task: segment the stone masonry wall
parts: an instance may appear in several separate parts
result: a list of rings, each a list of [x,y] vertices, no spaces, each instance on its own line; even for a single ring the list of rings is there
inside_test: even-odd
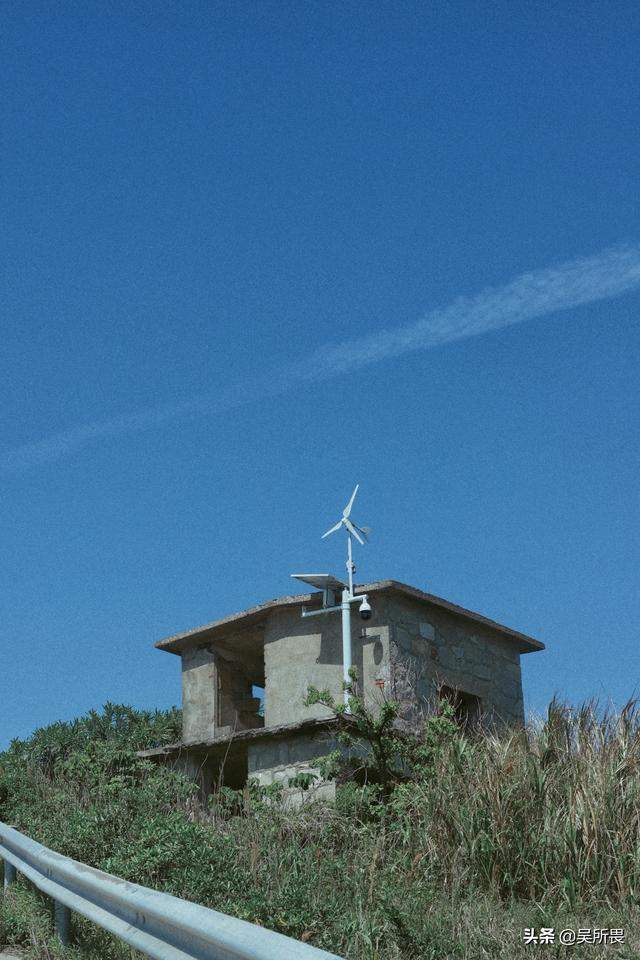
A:
[[[385,615],[391,630],[390,653],[390,694],[404,702],[412,698],[411,687],[422,702],[432,700],[439,684],[444,684],[480,698],[483,714],[487,720],[500,720],[511,724],[524,722],[524,715],[519,652],[515,643],[488,628],[464,619],[439,608],[397,595],[390,594],[380,599],[382,603],[381,617]],[[408,707],[404,712],[407,720],[415,711]]]
[[[371,593],[372,619],[365,622],[359,618],[355,603],[352,612],[352,658],[359,677],[360,690],[371,707],[385,695],[408,702],[416,697],[423,702],[432,698],[439,682],[481,698],[484,713],[514,724],[524,721],[519,652],[516,645],[493,630],[431,605],[393,592]],[[183,714],[183,742],[196,743],[226,731],[262,725],[269,727],[330,715],[324,706],[306,707],[303,702],[309,685],[329,689],[338,701],[342,695],[342,640],[340,612],[302,619],[300,605],[273,611],[264,627],[265,719],[257,718],[257,702],[250,697],[250,680],[241,662],[222,659],[211,645],[185,652],[182,658]]]
[[[316,758],[330,753],[336,746],[335,739],[326,733],[319,733],[310,735],[293,735],[289,737],[279,737],[268,741],[264,740],[256,741],[248,745],[248,778],[257,780],[261,786],[268,786],[279,782],[287,792],[289,781],[301,773],[313,773],[319,779],[307,794],[316,798],[334,799],[335,793],[335,782],[320,781],[318,770],[311,766],[311,762]]]

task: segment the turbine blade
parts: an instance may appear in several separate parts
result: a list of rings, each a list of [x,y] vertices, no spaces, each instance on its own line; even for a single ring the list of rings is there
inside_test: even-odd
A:
[[[348,518],[344,518],[344,524],[347,529],[358,541],[362,545],[364,545],[364,541],[356,528],[351,522]]]
[[[323,539],[327,537],[334,532],[340,529],[343,524],[343,520],[341,520],[331,528],[324,533],[321,538]]]
[[[343,516],[347,519],[350,515],[351,511],[357,492],[359,488],[359,484],[357,484],[353,492],[349,502],[343,511]]]

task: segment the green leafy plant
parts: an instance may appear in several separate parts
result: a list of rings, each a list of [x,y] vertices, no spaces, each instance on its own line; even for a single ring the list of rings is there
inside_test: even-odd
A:
[[[343,739],[327,762],[339,778],[334,804],[308,799],[299,809],[280,802],[283,787],[249,782],[243,790],[222,789],[203,801],[194,784],[177,772],[136,756],[141,748],[178,739],[175,710],[164,716],[111,707],[73,722],[43,729],[0,754],[0,818],[59,852],[115,874],[297,937],[351,960],[500,960],[505,956],[525,960],[532,952],[522,944],[523,927],[625,927],[627,943],[620,958],[640,956],[640,718],[633,702],[619,713],[602,712],[593,703],[577,709],[553,702],[545,717],[523,730],[485,731],[471,737],[460,731],[446,702],[413,738],[393,726],[394,704],[380,717],[365,710],[352,677],[350,717],[333,705]],[[48,903],[24,884],[0,903],[0,930],[4,939],[21,943],[30,957],[76,960],[132,960],[132,952],[78,916],[74,918],[74,948],[63,952],[53,943]],[[599,960],[612,952],[589,944],[582,953],[577,945],[571,956]],[[319,693],[316,702],[331,706],[332,700]]]
[[[295,776],[288,779],[288,787],[302,791],[303,793],[309,790],[312,785],[319,779],[318,775],[312,772],[298,772]]]
[[[370,709],[358,692],[357,671],[353,668],[349,672],[350,682],[343,686],[348,694],[348,704],[336,702],[329,690],[319,690],[313,686],[309,686],[307,696],[304,702],[308,706],[320,704],[328,708],[338,722],[337,740],[341,748],[332,752],[317,762],[323,774],[342,781],[357,777],[364,783],[379,783],[383,799],[389,797],[395,784],[404,779],[402,746],[394,725],[399,709],[399,704],[392,700],[384,700],[377,711]]]

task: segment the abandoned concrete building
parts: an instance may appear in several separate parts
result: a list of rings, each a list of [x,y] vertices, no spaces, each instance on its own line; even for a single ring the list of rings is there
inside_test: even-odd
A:
[[[183,732],[181,743],[145,751],[141,755],[177,767],[198,780],[205,795],[219,782],[239,788],[251,777],[263,785],[287,782],[333,748],[331,714],[322,705],[304,706],[308,685],[329,690],[340,700],[342,687],[342,646],[340,616],[334,615],[302,619],[302,608],[321,607],[322,592],[281,597],[156,643],[157,648],[181,657]],[[450,698],[461,721],[472,725],[478,718],[516,725],[524,721],[520,655],[544,649],[544,644],[481,615],[397,581],[382,580],[357,587],[357,593],[368,593],[373,613],[368,621],[351,620],[353,661],[359,680],[359,691],[373,708],[384,696],[400,701],[402,721],[411,724],[437,696]]]

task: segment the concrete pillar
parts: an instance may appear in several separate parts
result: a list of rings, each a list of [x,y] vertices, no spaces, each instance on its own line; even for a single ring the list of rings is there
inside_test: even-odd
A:
[[[182,659],[183,740],[187,744],[210,739],[214,734],[218,719],[218,678],[215,654],[206,647],[184,652]]]

